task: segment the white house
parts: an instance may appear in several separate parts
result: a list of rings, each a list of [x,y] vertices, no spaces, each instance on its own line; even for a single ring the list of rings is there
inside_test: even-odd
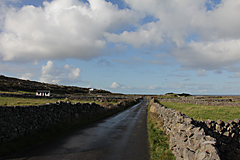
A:
[[[90,88],[89,91],[89,93],[92,93],[95,89],[94,88]]]
[[[50,90],[37,90],[36,92],[36,96],[50,96]]]

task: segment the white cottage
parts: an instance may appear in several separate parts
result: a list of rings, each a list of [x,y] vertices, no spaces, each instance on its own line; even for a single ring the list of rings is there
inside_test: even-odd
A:
[[[45,96],[49,97],[50,95],[50,90],[37,90],[36,95],[37,96]]]
[[[91,93],[95,90],[92,88],[91,88],[89,89],[89,93]]]

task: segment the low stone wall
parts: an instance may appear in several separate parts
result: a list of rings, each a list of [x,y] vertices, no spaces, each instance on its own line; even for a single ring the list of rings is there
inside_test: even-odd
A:
[[[154,102],[154,99],[152,99],[150,105],[150,112],[158,115],[160,120],[163,121],[166,132],[170,137],[170,141],[169,144],[172,151],[178,160],[188,160],[219,159],[237,159],[240,157],[239,148],[240,148],[239,143],[239,130],[240,124],[238,118],[234,121],[225,122],[219,121],[215,122],[210,120],[204,122],[202,121],[197,121],[185,115],[180,112],[173,109],[169,109],[159,104]]]
[[[177,98],[173,99],[163,98],[164,99],[160,99],[160,101],[165,102],[170,102],[185,103],[201,105],[205,105],[220,106],[225,106],[240,107],[240,103],[236,102],[233,102],[232,99],[185,99]]]
[[[127,106],[135,104],[139,100],[135,99],[136,100],[128,100],[121,102],[114,106],[110,107],[103,107],[97,104],[93,103],[89,104],[90,103],[76,103],[72,104],[68,102],[59,102],[48,104],[43,105],[35,106],[0,107],[0,142],[8,141],[18,137],[26,135],[33,132],[38,131],[62,122],[70,121],[74,119],[83,120],[90,119],[94,117],[99,116],[115,111],[121,110]]]
[[[240,160],[240,142],[239,144],[240,136],[240,120],[238,119],[233,120],[235,121],[230,121],[226,122],[219,120],[217,120],[217,122],[211,120],[203,121],[194,121],[194,123],[195,125],[204,129],[205,134],[210,136],[216,139],[216,146],[218,149],[222,158],[225,159],[233,159],[238,155]]]

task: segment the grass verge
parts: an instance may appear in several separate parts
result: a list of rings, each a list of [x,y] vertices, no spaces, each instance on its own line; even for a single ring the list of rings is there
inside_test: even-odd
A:
[[[150,154],[151,160],[174,160],[176,159],[169,148],[169,137],[165,132],[164,128],[162,127],[163,125],[164,124],[160,121],[159,120],[157,115],[149,112],[148,115],[148,124],[149,138],[150,150]]]
[[[195,119],[196,120],[204,120],[202,121],[209,119],[216,121],[219,119],[220,119],[223,121],[234,120],[235,118],[239,118],[240,112],[240,107],[221,106],[212,106],[204,105],[188,104],[172,102],[159,102],[168,108],[172,108],[181,112],[186,115]]]

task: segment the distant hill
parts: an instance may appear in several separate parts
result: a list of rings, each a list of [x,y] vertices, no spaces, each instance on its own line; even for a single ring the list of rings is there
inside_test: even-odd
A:
[[[24,92],[35,92],[38,90],[49,90],[52,92],[50,93],[59,94],[85,94],[89,93],[89,88],[85,88],[73,86],[65,86],[54,84],[43,83],[34,81],[18,79],[19,78],[7,77],[3,75],[0,75],[0,91],[15,92],[23,91]],[[110,91],[94,89],[92,92],[93,93],[105,93],[111,94],[111,92]]]

